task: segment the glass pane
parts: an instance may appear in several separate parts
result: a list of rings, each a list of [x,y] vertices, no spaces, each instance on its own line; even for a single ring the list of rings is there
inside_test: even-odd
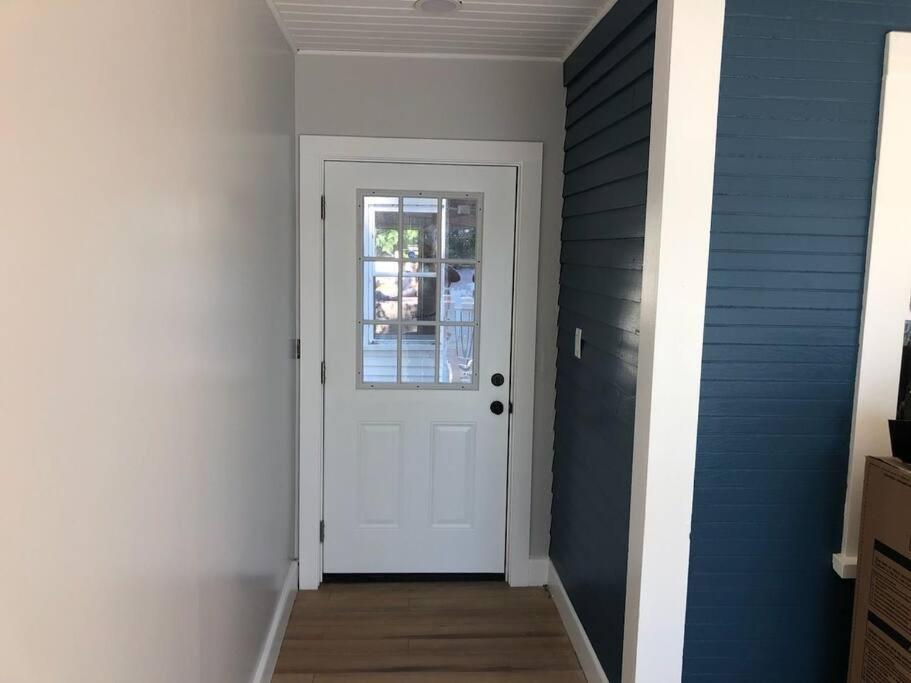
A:
[[[402,286],[402,319],[429,322],[436,322],[436,310],[438,283],[436,264],[405,262]]]
[[[402,344],[402,383],[434,383],[435,361],[437,345],[436,340],[436,327],[424,325],[404,325],[403,329]]]
[[[380,261],[363,262],[364,276],[364,301],[363,320],[398,320],[399,304],[398,300],[399,288],[399,266],[398,262]]]
[[[476,320],[475,309],[475,284],[476,264],[443,264],[445,286],[441,294],[441,317],[442,321],[468,323]]]
[[[397,379],[398,356],[397,349],[397,343],[398,325],[363,325],[362,336],[362,381],[366,383],[395,383]]]
[[[474,358],[475,326],[445,326],[440,328],[441,339],[440,352],[440,369],[439,382],[447,384],[472,384],[474,379]]]
[[[366,196],[364,200],[364,255],[370,257],[398,257],[399,243],[399,197],[386,197]]]
[[[403,257],[409,259],[423,259],[438,258],[438,198],[411,198],[405,197],[403,201],[403,222],[404,250]]]
[[[462,259],[473,260],[477,258],[476,247],[478,216],[478,200],[474,198],[448,198],[443,200],[444,212],[443,258],[450,259]]]

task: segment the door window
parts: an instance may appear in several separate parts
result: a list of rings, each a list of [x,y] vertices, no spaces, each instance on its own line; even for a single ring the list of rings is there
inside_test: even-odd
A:
[[[358,340],[357,387],[364,389],[396,388],[429,389],[451,388],[477,390],[477,373],[481,261],[480,254],[483,200],[481,193],[399,193],[363,190],[358,192],[358,273],[357,330]]]

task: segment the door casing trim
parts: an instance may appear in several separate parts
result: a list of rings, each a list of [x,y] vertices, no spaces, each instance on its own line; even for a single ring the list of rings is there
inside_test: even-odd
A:
[[[299,388],[298,517],[297,542],[300,590],[317,589],[322,579],[322,546],[320,542],[320,523],[323,512],[323,444],[324,402],[321,366],[324,358],[323,337],[324,322],[322,309],[309,329],[301,329],[301,319],[312,323],[314,315],[303,315],[303,307],[323,299],[323,221],[320,207],[324,189],[324,166],[327,161],[422,163],[513,167],[517,170],[516,221],[513,276],[511,398],[513,406],[509,430],[506,531],[506,579],[511,586],[537,585],[543,581],[530,556],[530,542],[535,360],[543,142],[445,140],[300,135],[299,143],[298,322],[300,343]]]

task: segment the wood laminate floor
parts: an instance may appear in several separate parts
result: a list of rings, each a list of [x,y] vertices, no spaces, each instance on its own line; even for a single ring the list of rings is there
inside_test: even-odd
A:
[[[505,583],[324,584],[319,591],[297,593],[272,683],[584,683],[585,679],[550,596],[544,588],[509,588]]]

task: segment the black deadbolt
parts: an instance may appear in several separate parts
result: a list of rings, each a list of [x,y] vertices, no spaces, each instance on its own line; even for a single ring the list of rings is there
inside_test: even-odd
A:
[[[505,381],[504,375],[500,373],[496,373],[491,377],[491,381],[493,385],[498,387],[503,385]]]
[[[502,414],[504,410],[504,404],[500,401],[493,401],[490,405],[490,409],[493,414],[498,415]]]

